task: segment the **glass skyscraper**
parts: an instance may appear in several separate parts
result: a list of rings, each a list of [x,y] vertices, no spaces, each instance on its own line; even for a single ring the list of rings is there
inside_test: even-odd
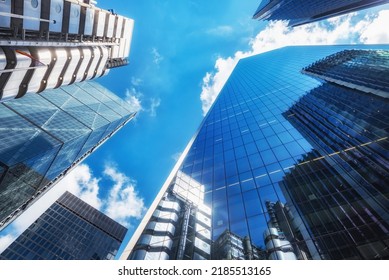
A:
[[[6,225],[24,211],[27,207],[68,173],[72,169],[133,118],[135,114],[131,109],[130,105],[100,85],[94,82],[83,82],[85,83],[71,85],[57,89],[47,90],[40,94],[33,94],[6,102],[0,103],[0,228]]]
[[[68,192],[66,192],[52,205],[25,231],[0,255],[0,259],[9,260],[99,260],[109,260],[114,258],[127,230],[127,229],[83,201]]]
[[[328,0],[324,1],[318,0],[262,0],[253,17],[253,18],[263,20],[289,20],[289,26],[296,26],[305,24],[352,12],[384,4],[389,2],[388,0]]]
[[[389,82],[388,45],[350,46],[300,46],[283,48],[240,60],[198,130],[181,157],[121,256],[121,259],[358,259],[388,259],[389,231],[389,154],[388,150]]]

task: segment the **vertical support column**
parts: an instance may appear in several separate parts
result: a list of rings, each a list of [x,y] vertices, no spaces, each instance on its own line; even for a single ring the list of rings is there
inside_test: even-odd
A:
[[[184,218],[183,219],[181,232],[180,237],[179,245],[178,247],[177,260],[183,260],[186,244],[188,229],[191,212],[191,207],[190,205],[186,205],[185,208]]]

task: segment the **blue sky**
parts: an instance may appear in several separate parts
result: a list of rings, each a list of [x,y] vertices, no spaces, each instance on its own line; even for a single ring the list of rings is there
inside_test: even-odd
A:
[[[286,22],[260,22],[250,19],[260,1],[256,0],[197,1],[165,0],[158,1],[154,0],[98,0],[98,7],[105,9],[114,9],[117,13],[135,20],[129,65],[111,70],[110,74],[96,81],[130,102],[132,107],[140,110],[135,121],[131,122],[95,152],[66,178],[45,198],[45,202],[37,203],[27,213],[2,232],[0,239],[0,251],[25,228],[66,189],[68,189],[102,211],[129,227],[129,237],[168,176],[177,159],[199,126],[204,114],[216,96],[239,59],[245,57],[287,45],[310,44],[389,43],[389,36],[386,29],[389,24],[389,4],[358,13],[293,29],[288,28]]]
[[[252,20],[251,15],[258,1],[249,0],[242,4],[238,1],[226,1],[222,6],[216,1],[124,1],[99,1],[98,5],[103,8],[113,8],[116,12],[134,19],[135,23],[129,66],[112,70],[110,74],[98,82],[125,98],[125,93],[139,99],[143,108],[137,118],[101,149],[86,161],[97,175],[101,173],[107,162],[111,160],[118,164],[118,169],[135,180],[146,205],[150,204],[172,168],[179,154],[183,150],[202,120],[201,101],[199,97],[203,78],[206,72],[213,68],[217,58],[227,56],[237,49],[249,49],[249,41],[261,28],[261,24]]]

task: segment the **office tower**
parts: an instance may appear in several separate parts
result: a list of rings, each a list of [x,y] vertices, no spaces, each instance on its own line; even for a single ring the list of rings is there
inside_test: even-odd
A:
[[[53,204],[27,229],[0,255],[0,259],[11,260],[92,260],[109,260],[114,258],[127,230],[127,229],[77,197],[68,192],[66,192]]]
[[[108,11],[97,8],[94,1],[86,0],[82,1],[56,0],[2,0],[0,4],[0,101],[23,97],[27,93],[39,93],[45,90],[96,78],[107,74],[110,68],[127,65],[133,27],[133,20],[124,17],[116,14],[112,10]]]
[[[130,105],[100,85],[94,82],[84,82],[46,91],[40,94],[30,94],[22,98],[0,103],[0,228],[6,225],[25,210],[29,205],[61,179],[74,167],[83,160],[133,118],[135,114],[131,109]]]
[[[204,204],[211,209],[211,237],[213,250],[226,233],[249,241],[258,251],[258,255],[268,259],[389,259],[389,221],[388,196],[389,192],[388,131],[389,103],[383,92],[389,92],[387,58],[389,53],[387,45],[354,46],[298,46],[279,49],[240,60],[206,116],[198,131],[188,145],[121,257],[125,259],[133,255],[134,247],[145,232],[145,227],[161,199],[172,191],[172,182],[184,174],[188,183],[195,188],[200,184],[204,191]],[[211,256],[224,258],[211,250]],[[154,249],[152,242],[148,248]]]
[[[199,260],[210,259],[211,255],[211,210],[207,206],[203,204],[204,196],[204,186],[195,181],[184,173],[179,171],[170,185],[169,192],[165,193],[145,225],[144,231],[136,244],[133,252],[129,259],[143,259],[147,260],[164,259],[194,259]]]
[[[251,241],[247,235],[243,238],[233,233],[228,230],[225,230],[212,245],[212,259],[221,260],[262,260],[266,259],[264,252],[261,248],[256,248],[251,242]]]
[[[328,1],[312,0],[308,1],[302,0],[262,0],[253,17],[254,19],[265,20],[289,20],[289,25],[294,27],[296,26],[305,24],[356,11],[384,4],[389,2],[388,0],[326,0]]]

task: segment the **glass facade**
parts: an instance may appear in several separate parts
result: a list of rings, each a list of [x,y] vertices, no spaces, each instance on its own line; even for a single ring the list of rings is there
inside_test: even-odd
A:
[[[344,14],[357,11],[363,9],[381,5],[389,2],[388,0],[326,0],[328,1],[312,0],[308,1],[302,0],[262,0],[253,17],[256,19],[275,20],[289,20],[289,26],[296,26]]]
[[[389,84],[389,52],[384,50],[346,50],[327,57],[304,68],[302,72],[336,84],[343,85],[349,88],[354,88],[364,92],[371,93],[387,98],[389,97],[389,93],[387,91]],[[362,75],[359,73],[365,73]]]
[[[112,93],[95,82],[85,82],[79,85],[73,85],[53,90],[49,90],[41,94],[29,95],[21,99],[17,99],[6,102],[0,104],[0,227],[10,222],[16,215],[21,213],[34,199],[60,179],[73,167],[91,153],[100,145],[134,117],[135,113],[131,111],[128,104]]]
[[[9,260],[109,260],[114,258],[127,230],[127,229],[94,208],[68,192],[66,192],[47,210],[0,255],[0,259]]]
[[[144,259],[148,260],[165,259],[194,259],[199,260],[210,259],[211,255],[211,209],[204,204],[204,186],[194,180],[179,170],[169,188],[169,192],[165,194],[152,215],[135,247],[129,259]]]
[[[159,204],[173,196],[176,182],[184,178],[192,194],[198,193],[198,189],[205,190],[199,196],[202,203],[209,208],[211,253],[202,257],[214,259],[273,259],[388,259],[389,255],[386,248],[389,244],[389,217],[388,190],[389,182],[388,99],[378,95],[343,86],[304,74],[302,69],[320,60],[350,48],[358,50],[388,50],[388,46],[302,46],[283,48],[241,60],[235,68],[184,154],[161,191],[162,196],[156,199]],[[137,250],[156,209],[152,206],[120,258],[144,259],[144,255],[138,255]],[[165,252],[164,259],[176,259],[172,249],[162,245],[157,248],[151,239],[142,243],[144,252]],[[195,237],[207,242],[198,232],[180,231],[171,236],[171,243]],[[182,208],[175,210],[176,225],[180,228],[186,213]],[[386,61],[377,59],[375,63],[377,68]],[[360,70],[361,81],[369,72]],[[195,259],[189,252],[183,256],[188,259]],[[199,208],[196,204],[190,203],[193,210]],[[233,237],[238,245],[231,246]],[[389,92],[387,85],[383,90]]]

